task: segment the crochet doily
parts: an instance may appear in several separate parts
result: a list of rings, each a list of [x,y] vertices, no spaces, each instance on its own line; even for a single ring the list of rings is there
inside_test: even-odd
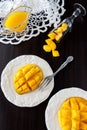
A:
[[[9,35],[5,34],[3,36],[3,32],[1,35],[0,33],[0,42],[6,44],[13,44],[15,45],[21,43],[23,41],[25,41],[37,36],[42,32],[46,32],[48,27],[51,27],[52,24],[55,28],[61,20],[61,16],[63,15],[65,11],[64,6],[64,0],[37,0],[39,1],[34,0],[30,1],[32,0],[1,0],[0,3],[0,30],[2,30],[2,23],[3,19],[5,16],[5,15],[9,13],[11,9],[15,9],[17,7],[21,5],[26,5],[32,8],[32,10],[28,25],[26,30],[25,33],[24,33],[19,36],[15,33],[13,33]]]

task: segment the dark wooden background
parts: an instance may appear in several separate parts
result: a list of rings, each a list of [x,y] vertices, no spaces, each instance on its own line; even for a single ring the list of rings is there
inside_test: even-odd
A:
[[[49,53],[45,53],[42,48],[42,46],[45,42],[44,41],[50,29],[50,27],[47,32],[43,33],[42,33],[38,36],[28,41],[23,42],[17,46],[13,45],[5,45],[1,43],[0,44],[0,74],[8,62],[14,58],[20,55],[29,54],[33,54],[39,56],[44,59],[49,63],[53,70],[54,72],[63,61],[70,55],[74,55],[74,61],[71,63],[64,69],[55,77],[55,86],[49,98],[39,105],[35,107],[29,108],[22,108],[15,106],[9,102],[7,100],[4,96],[4,95],[0,88],[0,130],[47,130],[45,123],[45,115],[44,117],[46,107],[48,102],[52,95],[53,95],[61,89],[65,88],[74,87],[78,87],[87,90],[87,14],[85,17],[77,19],[74,23],[73,25],[72,32],[65,36],[61,43],[61,44],[58,48],[61,54],[59,58],[55,58]],[[66,11],[63,17],[61,18],[63,19],[71,15],[73,11],[73,4],[78,2],[85,6],[86,10],[87,8],[87,4],[86,0],[65,0],[65,5]]]

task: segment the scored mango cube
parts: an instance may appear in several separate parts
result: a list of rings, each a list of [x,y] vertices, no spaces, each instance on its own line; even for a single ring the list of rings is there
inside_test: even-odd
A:
[[[22,87],[19,87],[23,89],[21,90],[24,90],[28,88],[27,85],[28,84],[23,84]]]
[[[38,65],[34,64],[29,64],[27,65],[26,65],[22,67],[18,70],[17,71],[15,75],[14,75],[14,88],[18,94],[23,94],[31,91],[37,88],[38,88],[40,83],[43,78],[43,73],[41,69]],[[15,80],[16,79],[16,74],[18,76],[19,75],[19,76],[18,78],[17,76],[17,80]],[[38,79],[36,78],[34,77],[38,77]],[[20,73],[21,74],[21,78],[20,75]],[[28,71],[25,71],[26,70]]]
[[[22,88],[18,88],[17,91],[17,93],[22,93],[23,88],[22,90]]]
[[[15,82],[20,78],[22,77],[22,73],[20,69],[18,72],[18,73],[15,74]]]
[[[32,86],[36,83],[34,79],[30,79],[28,83],[28,84],[32,90]]]
[[[20,86],[25,83],[25,78],[23,77],[19,79],[19,84]]]
[[[19,85],[19,83],[14,81],[15,83],[15,90],[18,89]]]
[[[32,90],[35,90],[36,89],[38,84],[34,84],[32,87]]]
[[[25,66],[22,68],[23,73],[25,74],[26,73],[32,68],[31,64],[29,64]]]
[[[35,74],[34,78],[36,82],[38,81],[40,77],[36,75]]]
[[[32,75],[32,73],[28,72],[25,74],[25,79],[28,80]]]
[[[34,80],[37,82],[41,80],[42,80],[42,74],[43,73],[39,72],[39,76],[37,75],[34,76]]]

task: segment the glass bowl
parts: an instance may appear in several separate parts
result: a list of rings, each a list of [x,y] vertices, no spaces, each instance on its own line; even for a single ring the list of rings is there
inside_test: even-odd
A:
[[[23,34],[23,31],[25,33],[27,31],[25,31],[27,27],[27,23],[28,24],[31,12],[32,9],[30,7],[24,6],[20,6],[15,9],[12,9],[5,17],[2,22],[2,26],[3,26],[1,31],[0,32],[1,33],[5,34],[9,34],[10,35],[12,33],[17,33],[18,35]]]

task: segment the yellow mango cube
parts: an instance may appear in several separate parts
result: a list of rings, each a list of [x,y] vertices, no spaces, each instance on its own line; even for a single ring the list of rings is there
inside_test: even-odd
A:
[[[64,34],[60,33],[55,36],[55,40],[58,42],[60,42],[60,39],[64,36],[62,35]]]
[[[17,93],[21,93],[23,89],[21,87],[17,89]]]
[[[58,43],[60,40],[60,39],[59,35],[57,35],[56,34],[55,39]]]
[[[37,83],[38,81],[39,79],[40,81],[40,77],[37,75],[35,75],[34,78]]]
[[[47,39],[44,41],[48,44],[46,45],[50,45],[51,43],[55,43],[51,40],[53,39]]]
[[[15,84],[15,89],[16,89],[20,86],[19,83],[20,82],[15,82],[14,80]]]
[[[48,35],[49,38],[53,40],[55,39],[55,35],[57,35],[53,32],[50,32]]]
[[[56,49],[56,45],[53,41],[49,46],[50,46],[52,50],[55,50]]]
[[[51,47],[48,45],[43,45],[43,50],[47,52],[51,52]]]
[[[28,88],[26,82],[23,86],[22,84],[22,87],[19,88],[22,88],[24,90]]]
[[[62,27],[59,27],[55,30],[53,31],[57,34],[64,32],[63,31]]]
[[[25,78],[23,77],[19,79],[19,82],[20,86],[25,83]]]
[[[56,49],[56,44],[51,39],[47,39],[46,42],[49,46],[45,46],[44,49],[46,48],[47,49],[47,52],[49,50],[49,53],[51,50],[55,50]],[[51,49],[50,48],[51,48]],[[50,49],[50,50],[49,49]]]
[[[63,23],[62,26],[62,30],[65,31],[67,30],[68,26],[66,23]]]
[[[22,70],[24,74],[28,72],[32,67],[30,63],[30,66],[29,64],[25,66],[22,68]]]
[[[22,77],[22,73],[20,69],[18,72],[18,73],[15,74],[15,82],[20,78]]]
[[[40,70],[38,76],[39,74],[39,78],[40,80],[38,81],[42,80],[42,78],[43,76],[41,71]]]
[[[32,87],[32,90],[35,90],[36,89],[38,84],[34,84]]]
[[[36,66],[34,70],[37,74],[39,72],[39,68],[37,67]]]
[[[57,50],[53,50],[52,53],[53,57],[59,57],[60,55],[58,51]]]
[[[25,79],[28,80],[32,75],[33,74],[29,72],[25,74]]]
[[[31,88],[32,90],[32,86],[37,83],[35,81],[34,79],[30,79],[28,82],[28,84]]]

